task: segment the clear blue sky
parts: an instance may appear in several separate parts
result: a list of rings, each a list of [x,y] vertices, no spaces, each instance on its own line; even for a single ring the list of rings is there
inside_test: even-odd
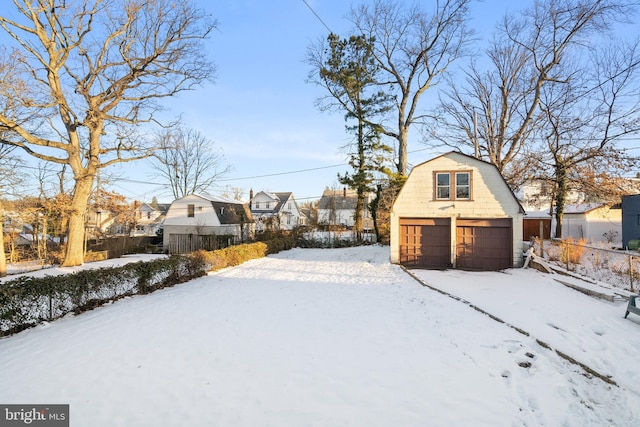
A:
[[[240,0],[216,2],[200,0],[200,6],[214,15],[220,22],[209,43],[212,57],[218,66],[218,76],[215,83],[171,101],[173,113],[181,114],[186,125],[203,133],[222,150],[225,160],[233,169],[212,193],[219,193],[228,188],[242,188],[246,199],[250,189],[278,192],[292,191],[298,200],[318,199],[326,187],[339,186],[336,175],[349,170],[342,148],[351,138],[345,133],[343,116],[339,113],[322,113],[314,107],[314,100],[323,93],[321,89],[305,82],[310,67],[303,62],[309,43],[327,36],[328,31],[303,0]],[[350,24],[344,19],[351,3],[344,0],[306,0],[312,9],[332,31],[344,35]],[[474,25],[485,35],[509,7],[513,7],[513,0],[487,0],[474,6]],[[114,185],[112,189],[133,198],[148,201],[155,195],[160,201],[171,201],[171,194],[161,185],[147,185],[126,181]],[[416,128],[411,134],[409,164],[417,164],[429,159],[435,153],[425,151]],[[121,176],[138,181],[155,181],[140,165],[124,165]]]
[[[219,68],[216,82],[167,101],[170,116],[181,115],[186,126],[199,131],[214,142],[214,147],[222,151],[224,162],[232,167],[232,171],[211,192],[216,195],[232,188],[242,188],[245,200],[251,188],[255,191],[292,192],[299,201],[319,198],[326,187],[338,186],[337,174],[347,172],[346,155],[340,150],[351,138],[345,132],[343,115],[323,113],[314,107],[314,99],[324,94],[321,89],[305,82],[310,68],[303,62],[309,43],[327,36],[328,31],[303,0],[232,0],[222,1],[198,0],[200,7],[209,12],[220,22],[208,43],[211,56]],[[161,184],[144,161],[111,168],[105,171],[119,177],[108,188],[132,199],[149,202],[155,195],[160,202],[171,202],[173,197],[167,186]],[[478,34],[478,53],[486,46],[486,41],[495,25],[505,13],[530,5],[534,0],[484,0],[473,3],[471,24]],[[344,17],[352,4],[347,0],[306,0],[312,9],[332,31],[344,35],[350,26]],[[420,164],[438,154],[427,150],[420,142],[419,133],[415,127],[410,134],[408,165]],[[424,97],[436,97],[436,91],[432,88]],[[432,4],[432,0],[421,0],[426,4]]]

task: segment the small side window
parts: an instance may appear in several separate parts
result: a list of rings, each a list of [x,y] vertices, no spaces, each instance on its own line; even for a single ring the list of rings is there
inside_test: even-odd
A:
[[[188,204],[187,209],[187,216],[191,218],[195,216],[195,205],[193,204]]]

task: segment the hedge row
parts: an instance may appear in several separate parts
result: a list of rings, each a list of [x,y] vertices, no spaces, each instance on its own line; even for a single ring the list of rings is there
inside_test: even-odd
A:
[[[50,321],[61,317],[70,312],[80,313],[117,299],[136,294],[146,294],[156,290],[182,283],[204,275],[208,272],[240,264],[251,259],[258,258],[293,247],[293,239],[277,239],[272,241],[233,246],[210,252],[201,251],[188,255],[176,255],[147,262],[139,262],[116,267],[83,270],[72,274],[55,276],[37,277],[24,276],[16,279],[0,283],[0,336],[12,334],[33,326],[43,321]]]

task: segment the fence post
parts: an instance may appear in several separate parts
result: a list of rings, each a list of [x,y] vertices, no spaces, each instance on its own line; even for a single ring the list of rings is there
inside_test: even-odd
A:
[[[633,292],[634,292],[633,285],[633,259],[632,255],[629,255],[629,271],[630,287],[630,291]]]

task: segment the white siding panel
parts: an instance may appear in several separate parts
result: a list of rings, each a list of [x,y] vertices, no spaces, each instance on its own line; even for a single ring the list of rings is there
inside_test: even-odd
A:
[[[198,226],[220,226],[221,224],[211,202],[196,195],[189,195],[173,202],[167,212],[164,224],[169,225],[189,226],[193,227]],[[194,217],[187,217],[188,204],[192,204],[195,206]]]

